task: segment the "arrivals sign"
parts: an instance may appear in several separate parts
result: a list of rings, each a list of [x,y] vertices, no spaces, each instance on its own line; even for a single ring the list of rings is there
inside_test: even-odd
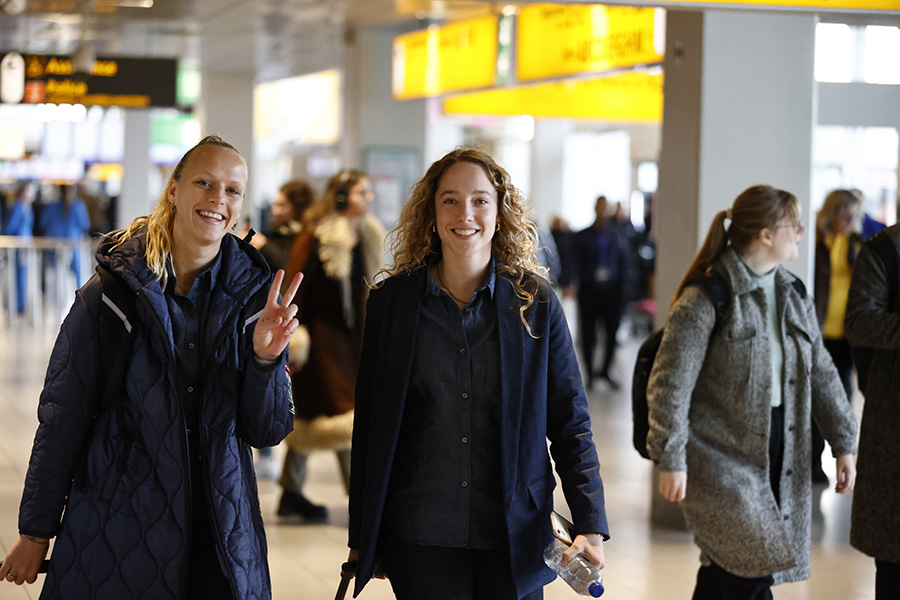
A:
[[[664,10],[649,8],[615,7],[596,5],[536,4],[522,7],[518,16],[516,53],[517,79],[527,81],[623,68],[662,62],[664,54]]]
[[[427,29],[398,36],[393,43],[392,70],[392,94],[395,99],[400,100],[435,96],[448,92],[474,89],[493,86],[496,80],[498,47],[498,18],[492,15],[438,27],[432,26]]]
[[[636,6],[659,6],[667,8],[699,7],[704,8],[734,8],[760,10],[787,10],[809,12],[848,12],[853,13],[866,12],[896,13],[900,12],[900,0],[604,0],[606,4]]]
[[[0,102],[12,104],[74,104],[139,108],[176,106],[177,60],[171,59],[97,57],[89,74],[76,73],[69,56],[24,54],[12,52],[4,54],[0,60]]]

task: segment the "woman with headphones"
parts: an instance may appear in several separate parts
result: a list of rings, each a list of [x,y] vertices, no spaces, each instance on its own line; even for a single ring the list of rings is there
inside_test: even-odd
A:
[[[307,522],[320,522],[327,519],[327,509],[308,500],[301,491],[306,478],[308,454],[315,450],[336,450],[345,485],[349,486],[349,467],[355,387],[362,340],[364,309],[373,275],[381,268],[385,233],[383,226],[369,211],[374,197],[371,182],[363,171],[344,169],[331,178],[321,199],[305,212],[303,232],[295,239],[287,269],[288,273],[304,272],[304,281],[295,297],[301,326],[291,342],[290,358],[293,388],[302,391],[302,401],[296,406],[295,429],[287,440],[288,449],[280,482],[284,490],[277,511],[279,516],[300,517]]]

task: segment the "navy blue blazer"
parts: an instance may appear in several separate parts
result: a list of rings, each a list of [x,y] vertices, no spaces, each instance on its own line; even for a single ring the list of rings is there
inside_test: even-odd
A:
[[[546,280],[536,277],[536,302],[524,313],[536,339],[529,335],[520,319],[521,300],[516,296],[511,277],[498,273],[495,296],[499,322],[502,408],[501,438],[502,478],[511,565],[516,588],[521,595],[552,581],[556,575],[543,564],[542,550],[552,539],[549,519],[555,482],[547,449],[547,438],[577,533],[599,533],[609,538],[597,452],[593,444],[587,401],[568,326],[560,303]],[[422,300],[426,291],[427,272],[425,268],[393,277],[371,292],[368,300],[364,340],[358,377],[351,460],[349,546],[360,551],[354,595],[359,594],[372,575],[379,545],[383,512],[408,389]]]

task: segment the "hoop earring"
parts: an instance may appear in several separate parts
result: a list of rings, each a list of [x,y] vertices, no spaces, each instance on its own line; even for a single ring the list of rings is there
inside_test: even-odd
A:
[[[174,215],[176,214],[176,208],[175,204],[172,204],[171,209],[171,214]]]
[[[496,225],[496,227],[495,231],[498,232],[500,231],[500,224],[499,221]]]
[[[432,232],[435,233],[436,233],[436,225],[433,224],[432,227]]]

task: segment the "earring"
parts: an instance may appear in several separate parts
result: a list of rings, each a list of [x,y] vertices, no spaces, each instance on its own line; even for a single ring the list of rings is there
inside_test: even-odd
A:
[[[236,219],[235,221],[231,227],[232,232],[233,231],[236,231],[238,223],[238,222]]]
[[[499,221],[496,225],[496,227],[495,231],[498,232],[500,231],[500,224]]]
[[[171,214],[174,215],[176,214],[176,206],[173,204],[172,203],[171,210]]]
[[[435,226],[433,223],[432,228],[433,233],[436,233],[436,224]]]

